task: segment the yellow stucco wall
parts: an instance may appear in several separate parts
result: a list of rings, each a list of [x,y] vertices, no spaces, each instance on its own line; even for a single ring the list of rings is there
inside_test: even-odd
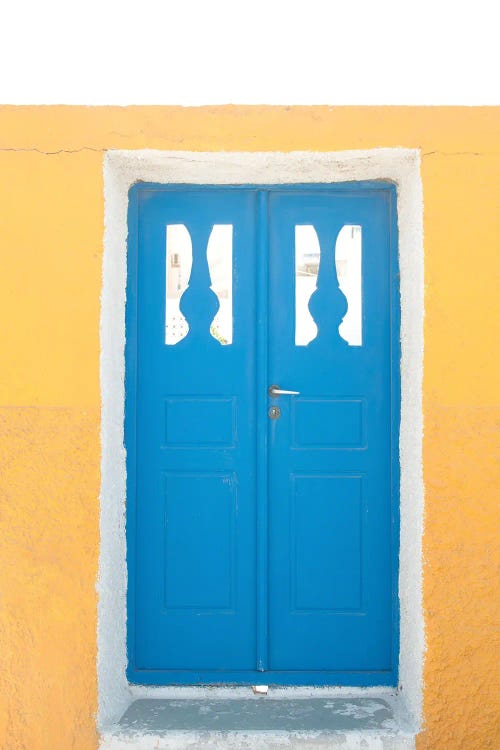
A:
[[[143,107],[116,108],[0,107],[0,354],[0,747],[9,750],[96,750],[96,580],[98,552],[98,501],[100,477],[99,314],[103,225],[102,157],[106,149],[271,150],[336,150],[392,146],[422,149],[425,260],[424,477],[426,496],[424,548],[424,598],[427,640],[424,695],[425,731],[419,736],[418,750],[493,750],[500,747],[497,660],[498,656],[498,514],[498,384],[495,367],[499,342],[500,172],[500,108],[217,107],[192,109]]]

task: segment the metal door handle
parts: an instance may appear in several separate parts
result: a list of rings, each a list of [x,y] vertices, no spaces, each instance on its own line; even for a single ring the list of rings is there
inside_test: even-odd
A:
[[[281,389],[276,385],[271,385],[268,390],[268,394],[272,397],[276,397],[280,395],[300,395],[300,392],[291,390],[285,390]]]

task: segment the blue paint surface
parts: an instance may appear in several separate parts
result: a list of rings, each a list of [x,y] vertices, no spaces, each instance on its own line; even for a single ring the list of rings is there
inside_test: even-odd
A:
[[[399,304],[394,188],[384,183],[292,187],[171,187],[138,184],[130,190],[127,305],[126,398],[129,680],[145,684],[200,683],[389,685],[397,682],[398,618],[397,585],[398,528]],[[335,237],[345,224],[362,226],[363,345],[350,347],[337,332],[348,304],[337,283],[334,259]],[[186,224],[193,241],[193,270],[180,307],[191,325],[187,337],[174,346],[165,346],[166,224]],[[212,224],[233,224],[233,344],[223,346],[209,333],[219,303],[211,288],[205,251]],[[319,332],[308,346],[295,346],[295,227],[298,223],[315,226],[322,250],[317,289],[309,304]],[[266,389],[272,382],[301,393],[270,398]],[[270,421],[267,409],[279,405],[281,418]]]

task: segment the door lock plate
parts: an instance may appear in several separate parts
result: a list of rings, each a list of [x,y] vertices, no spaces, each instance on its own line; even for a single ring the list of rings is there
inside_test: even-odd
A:
[[[281,415],[281,409],[277,406],[271,406],[268,411],[268,414],[269,418],[274,420],[279,418]]]

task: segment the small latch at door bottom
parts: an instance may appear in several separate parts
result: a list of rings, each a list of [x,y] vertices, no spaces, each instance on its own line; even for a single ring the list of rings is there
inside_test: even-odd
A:
[[[268,685],[255,685],[253,686],[252,687],[253,693],[257,695],[267,695],[269,687]]]

